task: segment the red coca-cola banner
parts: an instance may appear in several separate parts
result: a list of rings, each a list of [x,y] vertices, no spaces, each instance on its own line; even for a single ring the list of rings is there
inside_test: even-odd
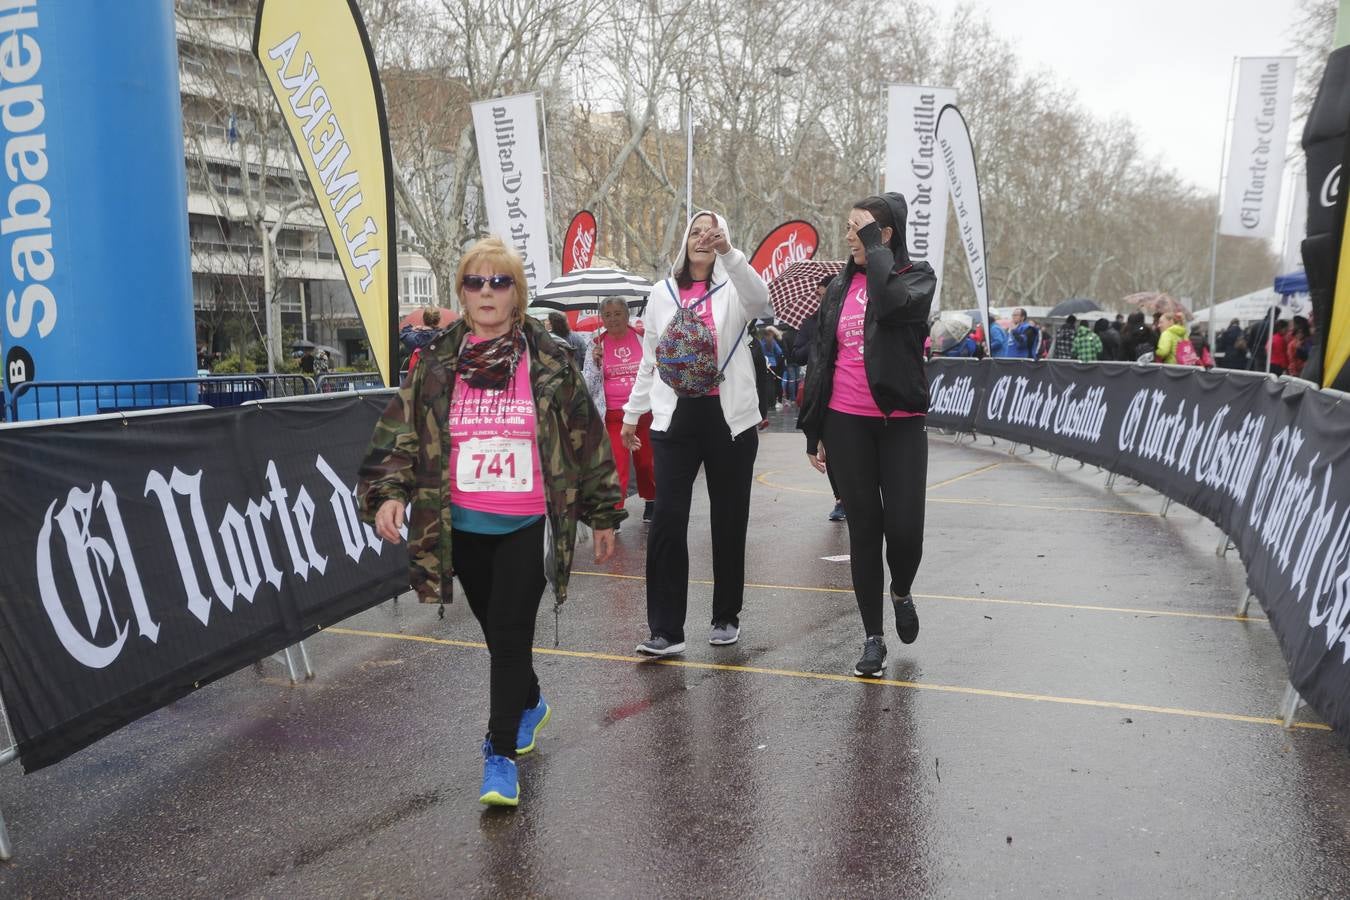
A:
[[[591,308],[582,310],[571,309],[565,313],[569,323],[569,327],[574,331],[583,332],[597,331],[603,324],[597,309]]]
[[[770,282],[792,263],[812,259],[819,245],[818,233],[810,223],[802,220],[792,220],[773,229],[763,240],[751,258],[751,266],[766,282]]]
[[[589,268],[594,260],[597,231],[597,224],[594,215],[585,209],[574,216],[568,227],[562,249],[562,271],[564,275],[576,270]]]

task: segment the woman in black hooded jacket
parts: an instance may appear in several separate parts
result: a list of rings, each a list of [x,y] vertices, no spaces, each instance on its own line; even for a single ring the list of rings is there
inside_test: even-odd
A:
[[[843,272],[832,281],[820,306],[819,325],[797,427],[806,432],[808,457],[817,470],[825,470],[826,449],[848,517],[852,582],[866,633],[863,655],[854,668],[854,675],[878,678],[885,670],[887,653],[883,633],[883,535],[897,630],[906,645],[916,639],[920,627],[910,591],[922,555],[927,449],[924,425],[929,399],[923,347],[936,280],[930,265],[910,261],[905,244],[906,204],[901,194],[889,193],[860,200],[849,213],[847,239],[852,254]]]

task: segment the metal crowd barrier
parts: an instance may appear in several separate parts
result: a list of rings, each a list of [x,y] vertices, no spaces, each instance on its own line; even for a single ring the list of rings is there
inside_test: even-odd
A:
[[[215,407],[235,407],[250,401],[316,394],[315,381],[306,375],[286,374],[241,374],[235,375],[131,380],[39,381],[21,383],[15,387],[6,412],[8,421],[15,422],[204,404]]]
[[[339,373],[319,375],[316,380],[317,392],[325,394],[357,390],[382,389],[386,386],[379,372],[358,372],[356,373]]]
[[[0,720],[4,726],[4,742],[0,746],[0,767],[17,759],[17,750],[16,741],[8,721],[8,717],[2,697],[0,697]],[[0,810],[0,861],[8,861],[12,859],[13,851],[11,842],[3,815],[3,810]]]
[[[1316,390],[1335,396],[1338,404],[1350,399],[1350,394],[1331,388],[1322,388],[1319,384],[1297,377],[1256,370],[1232,369],[1216,366],[1206,371],[1236,378],[1253,378],[1304,385],[1310,390]],[[1291,682],[1287,682],[1279,705],[1278,716],[1286,730],[1293,727],[1298,710],[1306,704]],[[1194,369],[1199,367],[1153,362],[1098,360],[1086,365],[1160,367]],[[1258,599],[1249,588],[1237,605],[1236,617],[1246,619],[1253,600]],[[1214,554],[1223,558],[1235,545],[1231,537],[1220,529],[1220,538]],[[1109,491],[1114,491],[1119,474],[1098,467],[1106,476],[1104,487]],[[1166,518],[1172,505],[1181,505],[1164,495],[1159,517]],[[1056,472],[1064,455],[1051,452],[1051,469]],[[1025,361],[1070,364],[1080,364],[1075,360],[1046,359]],[[1017,454],[1020,442],[1012,441],[1007,453],[1012,456]],[[959,431],[955,436],[958,443],[963,435]],[[974,438],[977,434],[973,429],[969,434]],[[1035,447],[1027,445],[1033,452]],[[1085,464],[1080,460],[1080,468]]]
[[[105,414],[115,415],[121,412],[124,419],[204,409],[207,394],[229,395],[234,402],[225,402],[218,405],[237,406],[247,403],[261,404],[267,400],[307,395],[318,401],[313,381],[306,376],[290,375],[248,375],[244,376],[216,376],[208,378],[164,379],[140,382],[29,382],[15,388],[16,402],[24,395],[49,389],[58,393],[52,402],[60,402],[59,389],[119,386],[123,388],[146,385],[199,385],[199,402],[162,409],[145,406],[122,410],[105,410]],[[284,665],[292,685],[313,679],[316,675],[306,643],[302,640],[270,656],[255,660],[255,671],[262,672],[264,663],[269,660]],[[17,743],[2,696],[0,698],[0,768],[18,761]],[[0,807],[0,863],[13,859],[13,845]],[[239,395],[255,393],[259,390],[277,392],[274,397],[238,399]],[[77,415],[74,397],[65,397],[64,403],[67,410]],[[2,423],[0,428],[29,428],[33,425]],[[32,398],[28,404],[35,404],[39,398]],[[158,402],[155,406],[169,406]],[[0,403],[0,412],[6,407]]]

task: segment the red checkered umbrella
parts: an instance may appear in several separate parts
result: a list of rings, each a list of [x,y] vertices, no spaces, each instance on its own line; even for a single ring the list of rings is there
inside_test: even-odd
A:
[[[814,313],[819,304],[815,288],[824,276],[835,276],[843,270],[846,264],[844,260],[806,260],[793,263],[769,284],[770,298],[777,318],[793,328],[800,328],[802,321]]]

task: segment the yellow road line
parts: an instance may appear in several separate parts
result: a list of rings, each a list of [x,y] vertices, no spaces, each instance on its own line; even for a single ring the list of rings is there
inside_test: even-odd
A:
[[[1268,623],[1265,617],[1242,616],[1144,608],[1113,607],[1097,605],[957,595],[933,594],[914,592],[913,596],[920,599],[941,600],[1101,612],[1109,612],[1135,615],[1257,623]],[[824,587],[754,583],[746,583],[745,587],[752,588],[806,592],[835,593],[853,595],[852,589]],[[646,581],[644,576],[575,570],[572,575],[577,575],[624,580]],[[710,586],[714,585],[714,581],[690,579],[689,583]]]
[[[778,470],[769,470],[756,477],[757,482],[766,486],[787,491],[810,494],[832,496],[831,491],[825,490],[802,488],[779,484],[768,480],[768,476],[778,474]]]
[[[1232,722],[1281,726],[1282,720],[1277,718],[1069,697],[887,679],[870,679],[831,673],[809,672],[787,669],[666,659],[660,660],[643,660],[637,656],[536,647],[533,652],[544,655],[700,670],[728,672],[904,688],[922,691],[1097,708],[1140,713],[1149,713]],[[327,633],[415,642],[474,649],[487,649],[484,643],[337,627],[329,627]],[[1294,723],[1296,729],[1331,731],[1330,727],[1321,723]]]
[[[1001,466],[1002,462],[998,462],[989,464],[966,473],[943,481],[935,484],[927,485],[927,490],[932,490],[943,487],[986,472]]]
[[[1030,504],[1018,504],[972,499],[944,498],[927,498],[927,502],[1027,510],[1039,510],[1059,512],[1080,512],[1142,517],[1159,517],[1158,513],[1145,511],[1109,508],[1079,507]]]
[[[1159,513],[1125,509],[1004,503],[993,501],[970,499],[926,497],[927,503],[935,503],[1060,512],[1081,512],[1157,518]],[[830,491],[786,485],[769,480],[769,476],[780,474],[781,470],[769,470],[756,477],[756,481],[764,486],[786,491],[826,496],[832,496]],[[931,490],[979,473],[1002,463],[997,463],[982,469],[927,487]]]

